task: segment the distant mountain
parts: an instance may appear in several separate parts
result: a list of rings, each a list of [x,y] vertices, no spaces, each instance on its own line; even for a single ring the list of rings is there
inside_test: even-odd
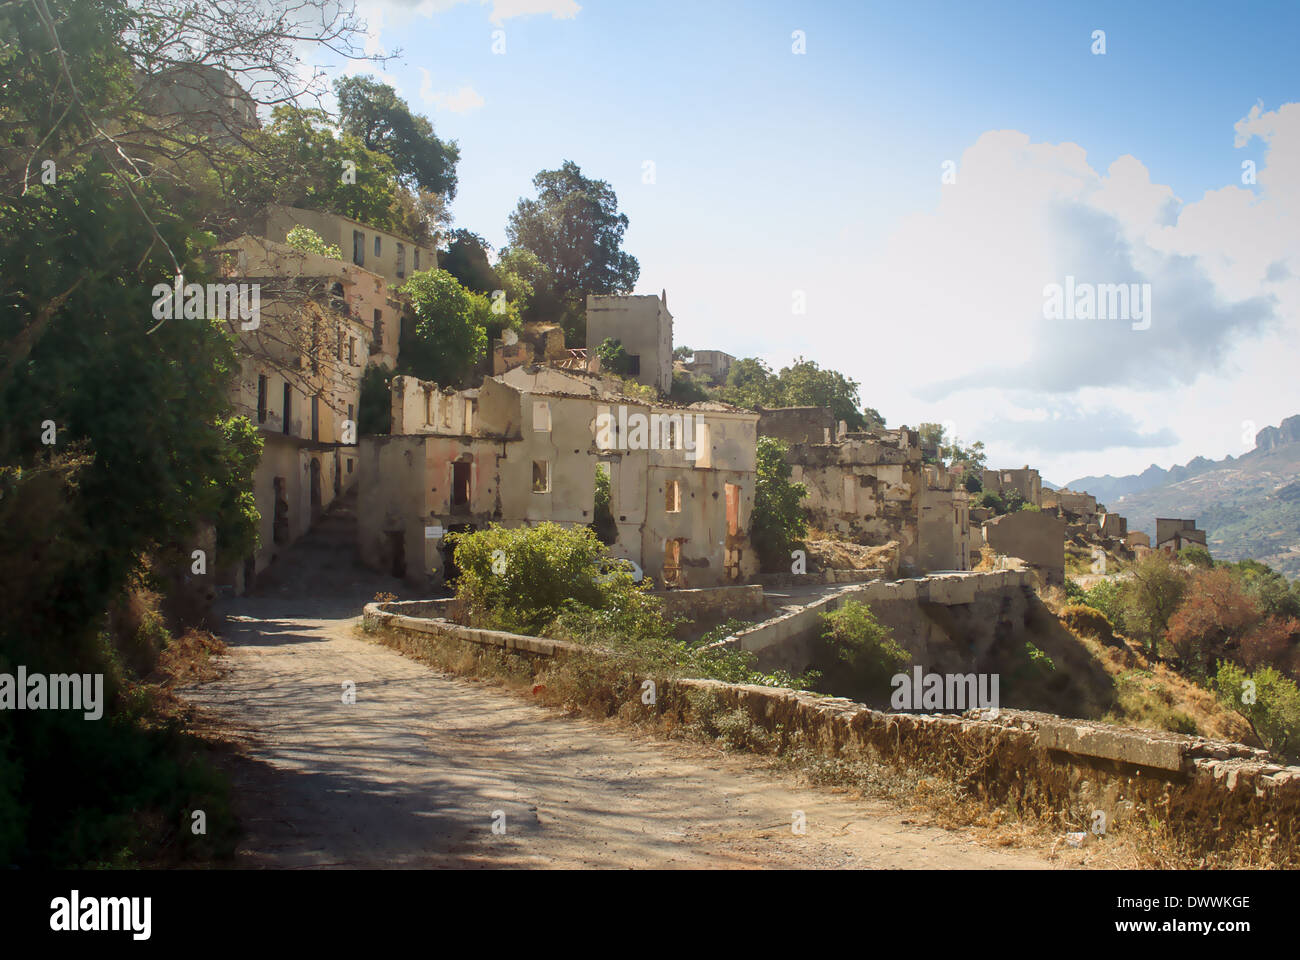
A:
[[[1066,485],[1071,490],[1089,492],[1101,503],[1110,504],[1122,497],[1138,493],[1161,485],[1179,482],[1220,464],[1202,457],[1197,457],[1184,466],[1175,466],[1166,471],[1153,463],[1140,474],[1115,477],[1109,475],[1080,477]],[[1223,463],[1233,460],[1230,454]]]
[[[1199,457],[1184,466],[1165,471],[1153,466],[1138,476],[1083,478],[1070,482],[1070,489],[1089,491],[1110,508],[1127,518],[1130,530],[1143,530],[1154,537],[1155,517],[1196,519],[1200,528],[1206,530],[1210,552],[1218,558],[1233,560],[1251,558],[1264,562],[1292,578],[1300,577],[1300,416],[1294,416],[1258,432],[1254,449],[1245,455],[1216,462]]]

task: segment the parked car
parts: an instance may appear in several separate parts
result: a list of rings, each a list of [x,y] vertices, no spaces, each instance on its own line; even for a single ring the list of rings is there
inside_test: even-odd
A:
[[[608,558],[599,562],[598,569],[597,581],[602,584],[611,582],[617,572],[622,571],[627,572],[631,577],[634,583],[640,583],[646,578],[642,569],[636,562],[626,558]]]

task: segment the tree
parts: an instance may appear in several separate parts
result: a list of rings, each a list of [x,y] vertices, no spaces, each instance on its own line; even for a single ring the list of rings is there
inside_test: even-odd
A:
[[[438,269],[431,269],[413,273],[401,290],[408,298],[414,318],[400,346],[400,366],[403,372],[444,385],[456,384],[466,379],[472,368],[486,353],[488,338],[484,325],[485,311],[491,316],[485,299],[471,294],[448,272]]]
[[[391,429],[391,375],[389,370],[381,365],[371,364],[365,369],[360,386],[357,420],[358,433],[364,435],[388,434]]]
[[[1158,645],[1168,626],[1170,619],[1181,604],[1187,588],[1187,576],[1180,565],[1163,552],[1155,551],[1133,566],[1130,579],[1124,583],[1123,619],[1135,637],[1145,641],[1153,655],[1158,652]]]
[[[596,469],[594,490],[593,522],[590,526],[601,542],[607,546],[613,544],[617,538],[617,526],[612,511],[612,487],[609,474],[606,469]]]
[[[1239,582],[1227,570],[1200,568],[1188,580],[1183,600],[1168,620],[1167,639],[1190,672],[1203,677],[1212,673],[1216,662],[1223,659],[1236,659],[1239,642],[1261,621],[1259,610]]]
[[[488,259],[489,244],[481,237],[463,228],[452,231],[449,235],[449,245],[447,251],[439,257],[439,266],[455,277],[467,289],[484,294],[491,294],[494,290],[502,289],[501,282]]]
[[[838,659],[847,665],[854,685],[854,693],[876,703],[887,701],[891,678],[910,661],[911,657],[892,637],[890,629],[879,622],[868,604],[855,600],[850,600],[836,610],[820,615],[824,625],[823,640]]]
[[[829,407],[836,422],[845,421],[850,431],[865,430],[867,422],[860,409],[859,384],[835,370],[822,370],[816,362],[798,357],[791,366],[782,369],[778,375],[781,405]]]
[[[675,348],[672,355],[674,360],[679,360],[689,362],[694,354],[694,350],[687,346],[683,345]]]
[[[1300,758],[1300,692],[1294,682],[1284,677],[1276,670],[1268,667],[1249,673],[1237,665],[1226,661],[1220,664],[1214,680],[1215,691],[1221,703],[1245,719],[1261,744],[1269,751],[1289,760]]]
[[[393,88],[370,77],[352,76],[338,79],[334,83],[343,131],[358,138],[367,149],[390,157],[402,185],[443,195],[448,201],[455,198],[457,186],[456,166],[459,159],[459,148],[455,142],[444,142],[435,136],[432,124],[426,117],[413,114],[404,100],[397,96]]]
[[[805,485],[791,482],[792,468],[784,459],[788,446],[777,438],[763,437],[757,442],[755,495],[750,536],[764,572],[782,572],[790,569],[791,552],[807,533],[807,524],[800,504],[806,493]]]
[[[616,194],[607,182],[585,178],[577,164],[566,160],[559,170],[543,170],[533,178],[537,199],[521,199],[510,217],[507,230],[510,246],[531,250],[548,270],[548,287],[537,294],[562,314],[572,346],[585,345],[585,296],[631,292],[640,273],[638,260],[620,249],[629,219],[618,211]]]
[[[779,385],[770,367],[761,359],[749,357],[736,360],[729,369],[725,386],[719,392],[719,398],[734,405],[751,409],[763,406],[781,406]]]
[[[265,128],[248,134],[249,149],[237,153],[244,161],[233,169],[231,194],[251,212],[271,202],[336,213],[394,233],[403,233],[399,199],[401,189],[393,162],[386,155],[368,149],[360,139],[348,133],[337,136],[323,110],[299,110],[285,106],[275,108],[271,121]],[[350,168],[356,182],[343,176]]]
[[[864,429],[869,430],[883,430],[886,426],[886,420],[874,407],[865,407],[863,410],[863,416],[865,423]]]

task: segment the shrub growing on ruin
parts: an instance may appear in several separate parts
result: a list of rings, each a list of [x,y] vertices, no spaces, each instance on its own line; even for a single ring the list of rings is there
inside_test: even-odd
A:
[[[755,496],[750,536],[762,568],[765,572],[784,572],[790,569],[792,552],[807,533],[807,523],[800,504],[807,491],[803,484],[791,482],[792,467],[783,459],[788,445],[774,438],[759,438],[757,446]]]

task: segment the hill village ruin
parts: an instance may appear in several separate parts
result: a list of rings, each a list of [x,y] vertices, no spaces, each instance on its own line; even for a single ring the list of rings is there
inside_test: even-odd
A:
[[[836,561],[821,556],[807,576],[833,582],[1022,568],[1043,584],[1064,583],[1067,546],[1130,559],[1152,548],[1150,539],[1084,492],[1045,489],[1035,468],[983,470],[983,489],[1019,495],[1032,508],[1000,516],[971,504],[957,465],[945,466],[909,427],[851,432],[826,409],[813,407],[748,410],[713,401],[681,405],[667,398],[675,367],[721,382],[735,357],[718,350],[698,350],[688,364],[673,359],[674,330],[666,296],[589,296],[587,308],[590,342],[618,339],[629,353],[631,378],[645,389],[632,392],[622,378],[603,374],[596,353],[566,347],[558,324],[532,323],[493,342],[477,387],[457,390],[407,376],[393,376],[390,433],[358,436],[361,379],[367,363],[393,371],[410,312],[397,290],[411,271],[437,266],[437,251],[335,214],[280,206],[269,208],[252,231],[214,251],[222,281],[259,284],[263,319],[252,329],[234,323],[243,354],[235,404],[257,426],[265,444],[252,491],[261,515],[261,544],[253,557],[221,570],[225,588],[240,594],[341,497],[356,496],[359,557],[366,565],[428,590],[444,584],[454,572],[446,535],[489,525],[592,524],[597,470],[608,477],[616,533],[609,552],[635,562],[662,589],[719,587],[761,580],[749,535],[759,437],[782,439],[812,527],[828,537],[874,550],[872,566],[836,570]],[[1206,540],[1190,519],[1160,519],[1154,549],[1174,551]],[[307,227],[351,255],[346,261],[300,251],[284,242],[294,226]]]

